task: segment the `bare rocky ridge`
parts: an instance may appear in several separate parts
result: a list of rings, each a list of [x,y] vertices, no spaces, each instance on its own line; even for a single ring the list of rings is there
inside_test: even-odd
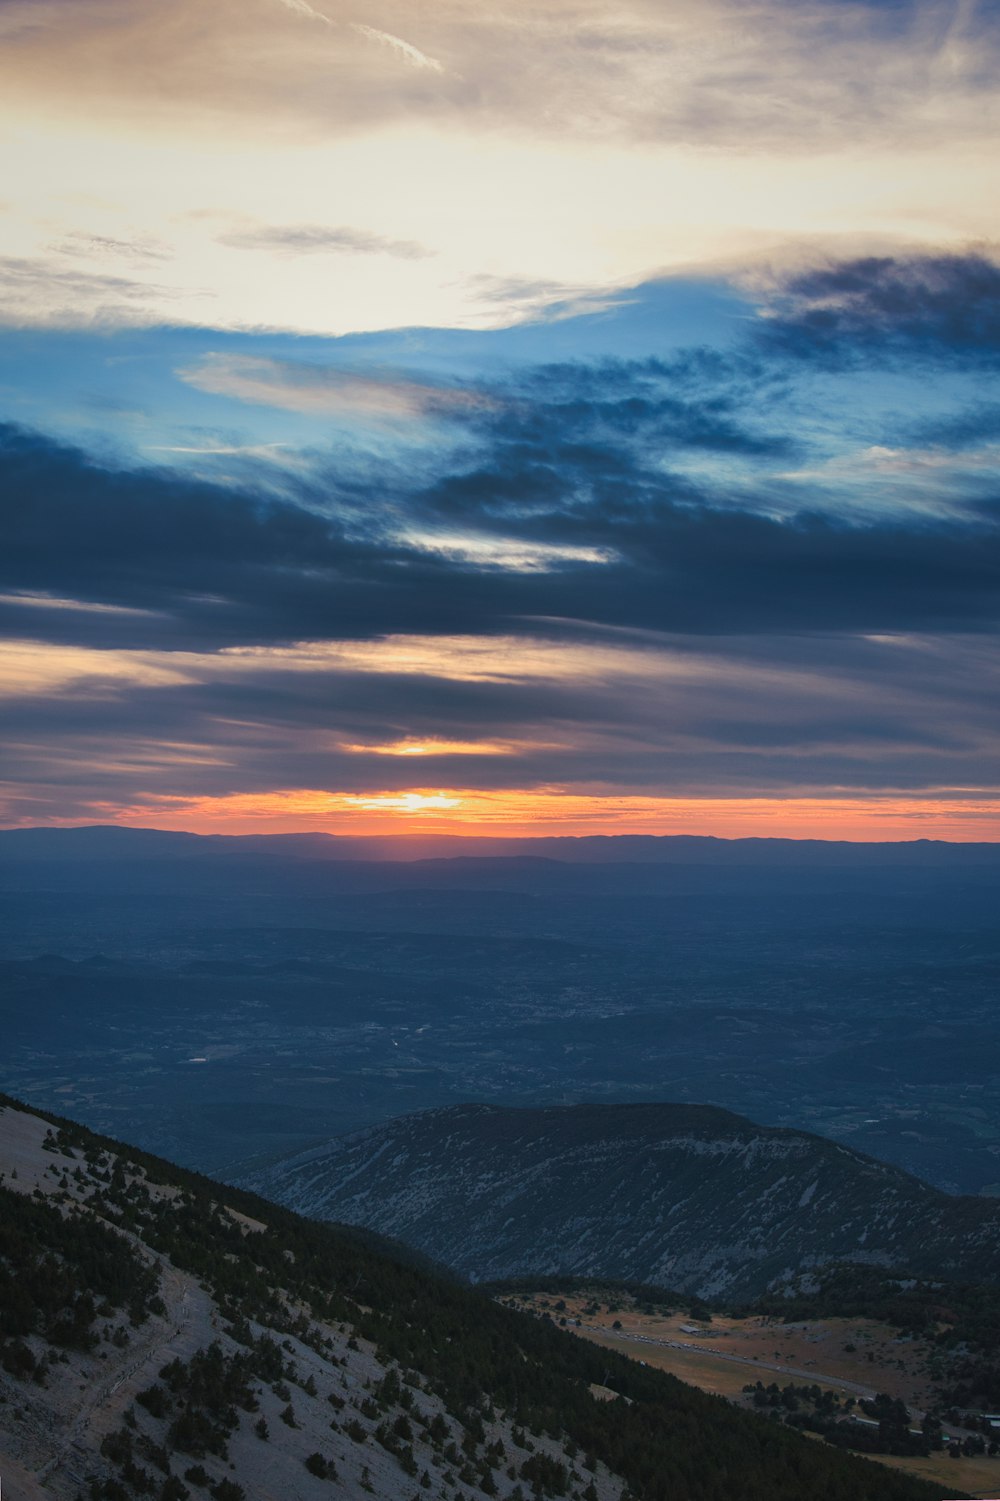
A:
[[[718,1108],[639,1103],[520,1110],[473,1105],[418,1113],[329,1143],[280,1163],[252,1180],[257,1191],[307,1215],[361,1225],[398,1238],[477,1281],[562,1273],[642,1281],[708,1296],[751,1296],[808,1267],[846,1260],[987,1281],[1000,1275],[1000,1205],[991,1200],[949,1196],[886,1164],[802,1131],[763,1127]]]

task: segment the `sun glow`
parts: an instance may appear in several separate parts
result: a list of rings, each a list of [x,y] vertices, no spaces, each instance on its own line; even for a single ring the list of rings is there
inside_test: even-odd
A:
[[[440,793],[401,792],[370,795],[344,795],[341,800],[344,807],[366,811],[384,811],[417,814],[433,811],[457,808],[461,806],[461,799]]]
[[[831,840],[901,840],[917,838],[1000,841],[1000,789],[928,789],[924,795],[879,795],[739,797],[674,797],[613,792],[581,793],[549,787],[505,790],[425,788],[355,793],[300,789],[206,797],[157,796],[127,808],[94,803],[84,823],[98,816],[123,824],[207,833],[318,832],[367,836],[434,833],[473,836],[537,837],[546,835],[697,834],[728,838],[811,838]]]
[[[449,756],[502,756],[516,754],[519,748],[517,742],[497,741],[468,741],[439,738],[428,738],[420,740],[403,740],[378,744],[358,743],[340,743],[338,749],[351,753],[399,757]]]

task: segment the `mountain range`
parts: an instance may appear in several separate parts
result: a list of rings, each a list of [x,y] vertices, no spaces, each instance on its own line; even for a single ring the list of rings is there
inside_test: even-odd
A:
[[[321,833],[268,835],[208,835],[115,825],[25,827],[0,829],[0,862],[13,861],[252,859],[262,857],[289,861],[414,862],[431,860],[536,859],[564,863],[758,865],[914,865],[929,867],[1000,865],[1000,845],[994,842],[954,842],[924,839],[878,842],[753,837],[732,839],[692,835],[612,835],[497,837],[434,835],[339,836]]]

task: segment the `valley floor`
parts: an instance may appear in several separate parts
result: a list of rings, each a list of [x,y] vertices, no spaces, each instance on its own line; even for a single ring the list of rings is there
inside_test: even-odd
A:
[[[932,1394],[926,1372],[929,1350],[925,1342],[900,1338],[876,1320],[833,1319],[787,1324],[773,1317],[732,1318],[714,1314],[709,1323],[683,1313],[643,1312],[624,1296],[619,1303],[605,1288],[595,1294],[551,1291],[519,1294],[509,1300],[537,1316],[547,1315],[584,1339],[669,1373],[690,1384],[742,1406],[753,1405],[744,1389],[749,1383],[814,1384],[846,1396],[871,1399],[880,1391],[904,1400],[918,1422]],[[981,1499],[1000,1496],[1000,1457],[952,1458],[946,1453],[926,1457],[868,1456],[880,1463]]]

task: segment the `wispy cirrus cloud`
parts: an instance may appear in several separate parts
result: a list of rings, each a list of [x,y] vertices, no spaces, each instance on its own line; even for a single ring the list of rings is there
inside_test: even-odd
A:
[[[278,0],[278,3],[294,13],[311,20],[317,21],[331,27],[334,24],[326,14],[317,10],[305,0]]]
[[[846,515],[852,512],[881,516],[891,514],[975,520],[993,511],[1000,472],[1000,443],[985,444],[977,448],[946,446],[923,447],[912,443],[908,446],[879,444],[840,453],[797,470],[783,472],[775,478],[793,484],[798,494],[812,490],[815,502]]]
[[[318,415],[345,415],[376,420],[407,420],[467,413],[490,404],[490,398],[474,390],[423,382],[395,372],[372,373],[263,357],[209,353],[199,363],[178,372],[182,380],[204,392],[296,412]]]
[[[362,23],[354,22],[351,28],[358,34],[388,48],[410,65],[422,69],[426,69],[439,73],[444,71],[442,63],[437,59],[430,56],[411,43],[396,35]]]
[[[158,280],[85,270],[67,265],[62,257],[50,255],[0,257],[0,323],[16,326],[27,324],[45,327],[127,326],[149,322],[150,307],[190,298],[210,300],[211,293],[203,289],[170,287]]]
[[[401,540],[418,552],[435,554],[447,560],[463,562],[483,570],[497,569],[505,572],[528,573],[547,573],[559,567],[586,564],[606,564],[613,556],[609,549],[498,536],[448,533],[439,529],[426,529],[401,533]]]
[[[961,454],[964,450],[977,449],[982,445],[993,445],[1000,442],[1000,403],[980,400],[964,403],[960,409],[922,417],[911,422],[906,434],[907,438],[918,447],[926,444]]]
[[[382,254],[402,259],[414,260],[426,257],[434,253],[415,241],[396,240],[367,231],[345,226],[307,225],[267,225],[231,231],[218,236],[219,243],[239,249],[270,251],[289,255],[312,254]]]
[[[43,591],[22,591],[9,593],[0,593],[0,606],[7,606],[25,610],[60,611],[106,615],[144,616],[154,613],[140,608],[75,599],[60,598]]]
[[[442,64],[399,36],[357,21],[347,21],[347,25],[357,34],[382,46],[387,47],[406,63],[414,67],[439,72],[443,71]],[[296,14],[335,29],[338,23],[325,13],[316,9],[306,0],[278,0],[279,4]]]
[[[383,743],[343,743],[339,748],[351,754],[413,758],[438,758],[456,756],[505,756],[518,754],[521,748],[520,744],[514,741],[472,740],[453,740],[432,736],[419,739],[410,738]]]
[[[751,26],[738,0],[634,0],[627,11],[606,3],[581,7],[576,0],[511,0],[503,6],[448,0],[416,10],[405,0],[386,0],[362,19],[353,0],[222,0],[208,9],[192,0],[166,0],[154,9],[114,0],[10,0],[5,6],[5,86],[62,89],[66,98],[129,100],[138,112],[156,115],[167,106],[221,107],[248,116],[282,114],[353,131],[360,121],[382,124],[419,114],[424,120],[477,121],[544,132],[738,144],[776,143],[793,152],[856,139],[933,141],[976,138],[994,121],[997,35],[993,6],[922,0],[844,5],[835,0],[767,0],[755,8]],[[399,88],[400,68],[385,69],[386,57],[403,64],[418,90]],[[141,70],[121,69],[122,50],[144,62]],[[84,45],[89,66],[77,65]]]
[[[118,259],[138,262],[170,260],[172,256],[170,249],[164,244],[145,236],[125,238],[76,232],[69,232],[62,241],[51,244],[48,248],[52,253],[72,257],[82,256],[97,260]]]
[[[556,322],[582,316],[603,313],[624,305],[628,300],[628,289],[611,287],[598,288],[581,284],[576,285],[537,278],[481,274],[469,279],[468,288],[479,304],[496,308],[513,320]]]

